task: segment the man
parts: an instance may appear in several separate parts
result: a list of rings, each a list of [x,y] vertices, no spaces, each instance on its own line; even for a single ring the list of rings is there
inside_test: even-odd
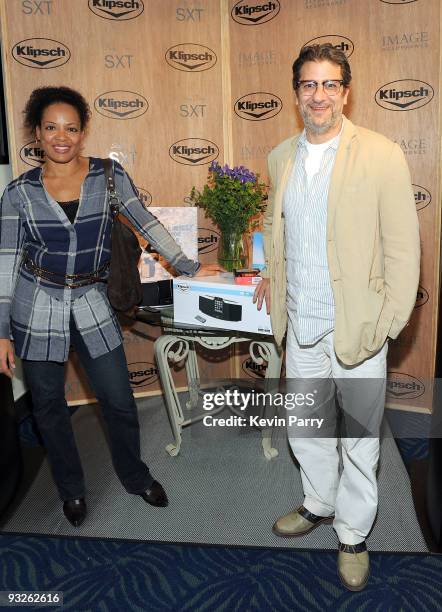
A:
[[[269,156],[270,194],[264,221],[264,245],[266,265],[254,297],[260,310],[264,299],[271,316],[275,339],[280,345],[287,326],[286,368],[290,379],[333,379],[346,412],[367,419],[368,429],[377,432],[383,413],[385,397],[387,338],[396,338],[409,319],[415,302],[419,276],[420,245],[417,216],[409,171],[400,147],[379,134],[354,125],[341,114],[349,96],[351,73],[346,56],[328,44],[303,47],[293,66],[293,84],[297,105],[304,123],[304,132],[278,145]],[[289,443],[300,465],[305,498],[302,506],[277,520],[273,529],[278,536],[289,537],[304,535],[331,519],[339,540],[338,571],[342,582],[349,590],[362,590],[368,581],[369,561],[365,541],[374,521],[377,509],[376,471],[379,454],[378,435],[341,438],[343,471],[340,476],[337,437],[301,437],[288,427]],[[370,380],[371,393],[358,392],[357,382]]]

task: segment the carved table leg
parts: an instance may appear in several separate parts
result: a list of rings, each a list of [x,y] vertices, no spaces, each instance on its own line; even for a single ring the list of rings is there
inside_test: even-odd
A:
[[[195,344],[192,340],[190,343],[188,356],[186,362],[186,371],[189,395],[189,399],[185,406],[190,409],[197,407],[200,389],[200,380],[198,364]]]
[[[277,389],[282,365],[282,354],[273,342],[257,341],[253,341],[250,345],[250,355],[253,360],[260,365],[267,360],[267,366],[265,378],[265,393],[271,393]],[[272,446],[272,440],[273,426],[269,426],[262,429],[262,446],[265,457],[270,460],[278,456],[278,450]],[[277,411],[272,405],[269,408],[265,407],[263,417],[270,418],[277,416]]]
[[[166,446],[166,450],[170,455],[175,456],[179,453],[182,439],[181,432],[184,417],[179,399],[173,379],[171,369],[169,365],[169,358],[176,363],[186,358],[189,351],[189,345],[188,341],[178,337],[169,335],[162,335],[155,342],[154,349],[156,360],[164,393],[164,398],[171,428],[174,439],[174,444],[170,444]],[[174,352],[169,349],[178,342],[178,349]]]

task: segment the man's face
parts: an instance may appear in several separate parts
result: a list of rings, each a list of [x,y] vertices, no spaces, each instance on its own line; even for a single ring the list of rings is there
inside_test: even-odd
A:
[[[347,101],[349,90],[342,86],[337,94],[333,96],[326,94],[321,83],[326,80],[341,80],[342,76],[341,67],[326,60],[317,62],[311,60],[303,64],[300,74],[300,81],[315,81],[319,83],[315,93],[311,94],[303,94],[298,87],[296,91],[296,100],[305,125],[306,131],[311,134],[317,136],[330,134],[332,137],[340,125],[343,108]]]

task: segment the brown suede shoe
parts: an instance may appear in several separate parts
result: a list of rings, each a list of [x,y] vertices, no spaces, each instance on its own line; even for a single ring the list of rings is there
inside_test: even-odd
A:
[[[325,517],[316,515],[310,512],[301,505],[298,509],[287,514],[279,518],[278,519],[273,526],[272,530],[278,537],[296,537],[308,534],[318,526],[323,523],[329,523],[333,521],[334,516]]]
[[[367,584],[369,576],[369,557],[365,541],[356,545],[351,545],[339,544],[338,563],[338,574],[343,585],[350,591],[360,591],[364,589]]]

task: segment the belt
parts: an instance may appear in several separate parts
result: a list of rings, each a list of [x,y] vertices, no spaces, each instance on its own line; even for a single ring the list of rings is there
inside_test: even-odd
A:
[[[26,269],[36,276],[37,276],[57,285],[67,287],[72,289],[100,282],[106,283],[107,279],[100,278],[99,275],[109,268],[110,263],[108,262],[95,271],[89,273],[69,274],[60,274],[60,273],[47,270],[36,265],[30,257],[26,254],[23,262]]]

